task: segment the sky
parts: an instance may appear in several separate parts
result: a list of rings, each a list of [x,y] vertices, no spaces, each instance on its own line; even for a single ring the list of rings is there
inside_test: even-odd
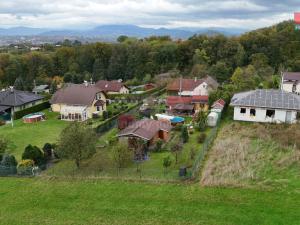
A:
[[[145,27],[158,28],[162,27],[169,28],[188,28],[195,29],[208,27],[250,29],[254,29],[262,27],[269,26],[284,20],[293,19],[293,13],[300,10],[300,0],[205,0],[103,0],[0,0],[0,27],[8,28],[9,27],[22,26],[42,28],[59,28],[82,29],[94,27],[98,25],[113,24],[131,24]]]

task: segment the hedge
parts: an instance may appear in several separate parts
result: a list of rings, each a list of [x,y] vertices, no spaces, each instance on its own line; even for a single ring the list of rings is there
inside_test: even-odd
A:
[[[27,115],[31,113],[39,112],[50,107],[50,103],[47,101],[36,105],[29,108],[24,109],[16,112],[14,114],[14,119],[19,119],[26,115]]]
[[[128,112],[135,108],[136,108],[141,104],[136,104],[119,113],[104,121],[100,124],[95,127],[95,129],[98,134],[104,132],[108,131],[110,129],[115,125],[116,125],[116,122],[119,116]]]
[[[108,95],[108,98],[112,100],[117,99],[122,99],[137,100],[141,100],[146,97],[156,92],[158,92],[165,89],[163,88],[165,87],[159,87],[157,88],[151,89],[140,94],[114,94]]]

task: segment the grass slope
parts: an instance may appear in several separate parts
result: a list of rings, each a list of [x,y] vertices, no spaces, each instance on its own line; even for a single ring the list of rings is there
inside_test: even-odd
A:
[[[41,122],[34,124],[24,124],[22,120],[16,120],[14,128],[10,125],[0,126],[0,135],[2,135],[8,139],[10,143],[10,148],[9,152],[15,155],[19,159],[20,159],[25,147],[29,144],[35,145],[41,148],[47,142],[51,143],[56,142],[57,138],[62,130],[67,124],[67,122],[56,119],[57,115],[56,113],[52,113],[47,110],[43,111],[46,115],[47,121]]]
[[[246,225],[261,224],[299,224],[300,218],[299,210],[300,200],[300,193],[291,194],[279,192],[260,192],[253,190],[247,190],[215,188],[201,188],[197,186],[171,185],[153,185],[149,184],[102,181],[65,181],[53,180],[2,178],[0,182],[0,196],[1,200],[0,215],[1,224],[11,225],[40,224],[119,224],[173,224],[242,224]]]
[[[232,122],[223,126],[209,154],[209,157],[204,167],[202,175],[201,184],[209,186],[224,186],[228,185],[239,186],[257,186],[270,188],[295,189],[300,190],[300,155],[299,136],[300,132],[299,125],[285,126],[287,125],[265,124],[255,124]]]

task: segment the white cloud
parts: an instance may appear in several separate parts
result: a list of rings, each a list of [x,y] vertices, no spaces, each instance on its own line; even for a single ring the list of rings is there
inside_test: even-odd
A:
[[[272,24],[279,20],[292,18],[288,12],[282,11],[282,7],[273,8],[272,1],[262,1],[261,5],[258,0],[214,0],[210,1],[200,0],[130,0],[9,0],[1,0],[0,5],[0,26],[25,26],[55,28],[90,27],[102,24],[131,24],[160,27],[164,26],[171,27],[248,27],[255,28]]]

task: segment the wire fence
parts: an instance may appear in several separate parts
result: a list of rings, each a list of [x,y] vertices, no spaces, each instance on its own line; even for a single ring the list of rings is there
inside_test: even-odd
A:
[[[220,113],[219,112],[217,123],[210,133],[210,134],[205,140],[198,155],[197,155],[195,160],[194,163],[191,174],[191,179],[196,180],[194,179],[198,180],[200,177],[200,173],[201,167],[202,167],[207,154],[217,135],[218,127],[219,129],[222,114]]]

